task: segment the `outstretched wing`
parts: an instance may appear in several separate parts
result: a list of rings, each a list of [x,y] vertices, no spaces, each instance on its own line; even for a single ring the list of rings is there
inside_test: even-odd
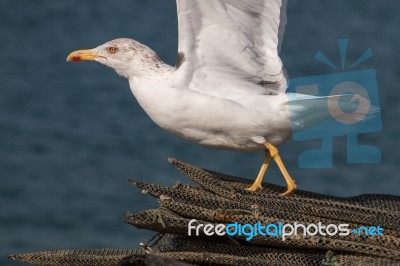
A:
[[[231,93],[277,94],[285,92],[287,86],[285,72],[282,62],[278,55],[282,40],[286,23],[286,0],[177,0],[177,7],[179,27],[179,48],[175,75],[180,84],[194,90],[211,95],[225,97]]]

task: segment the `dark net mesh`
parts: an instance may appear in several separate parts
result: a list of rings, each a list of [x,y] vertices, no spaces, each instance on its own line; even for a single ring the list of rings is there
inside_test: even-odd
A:
[[[119,261],[128,256],[136,254],[139,254],[143,251],[129,250],[107,249],[89,249],[87,250],[69,250],[51,251],[31,253],[27,254],[15,255],[10,256],[9,259],[14,260],[18,260],[36,265],[51,266],[61,265],[78,266],[84,266],[95,265],[102,266],[117,265]]]
[[[285,191],[285,187],[264,183],[262,191],[249,192],[245,189],[253,180],[229,176],[189,165],[171,158],[171,163],[200,186],[177,184],[173,187],[167,187],[130,180],[131,183],[151,195],[159,199],[159,209],[145,211],[138,213],[125,213],[124,221],[138,228],[154,231],[158,233],[155,238],[143,246],[142,250],[91,250],[46,252],[17,255],[10,258],[41,265],[188,265],[185,263],[204,265],[400,265],[400,197],[389,195],[363,195],[355,197],[335,197],[298,190],[291,198],[278,195]],[[305,236],[300,229],[298,234],[285,238],[256,235],[247,242],[247,235],[223,236],[206,236],[201,229],[198,237],[188,236],[188,222],[195,218],[193,225],[200,224],[257,224],[300,223],[306,226],[310,224],[348,224],[350,229],[362,226],[381,226],[384,230],[383,236],[373,236],[350,234],[346,236],[332,235]]]

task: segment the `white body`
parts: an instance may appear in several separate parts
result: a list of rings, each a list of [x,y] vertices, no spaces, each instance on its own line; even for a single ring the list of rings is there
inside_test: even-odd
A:
[[[169,132],[176,134],[192,142],[213,147],[247,151],[264,149],[263,143],[267,140],[274,145],[279,145],[286,141],[291,135],[291,131],[286,94],[272,95],[246,95],[231,97],[236,99],[224,99],[202,93],[177,86],[174,82],[173,72],[174,68],[170,67],[170,71],[165,71],[163,75],[158,74],[156,79],[145,79],[133,78],[129,80],[131,90],[141,106],[155,123]]]

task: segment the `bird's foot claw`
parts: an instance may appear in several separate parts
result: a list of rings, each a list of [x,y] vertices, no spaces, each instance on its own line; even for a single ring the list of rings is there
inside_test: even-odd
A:
[[[287,191],[283,193],[279,194],[282,196],[292,196],[295,192],[297,188],[296,183],[292,183],[294,184],[290,184],[288,187]]]
[[[245,190],[253,192],[255,192],[260,189],[262,189],[262,186],[260,185],[253,184],[253,185],[245,189]]]

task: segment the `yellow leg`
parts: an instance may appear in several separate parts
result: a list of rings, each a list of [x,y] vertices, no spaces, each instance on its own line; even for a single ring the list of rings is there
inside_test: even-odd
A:
[[[246,190],[254,192],[255,191],[263,187],[261,186],[263,178],[268,167],[271,159],[271,155],[269,151],[267,150],[266,150],[263,164],[262,165],[257,177],[253,184],[248,188],[246,188]]]
[[[284,177],[288,187],[287,186],[287,191],[281,194],[283,196],[289,196],[293,194],[296,190],[296,183],[290,176],[284,165],[277,148],[268,142],[264,143],[264,144],[269,151],[272,157],[275,161]]]

